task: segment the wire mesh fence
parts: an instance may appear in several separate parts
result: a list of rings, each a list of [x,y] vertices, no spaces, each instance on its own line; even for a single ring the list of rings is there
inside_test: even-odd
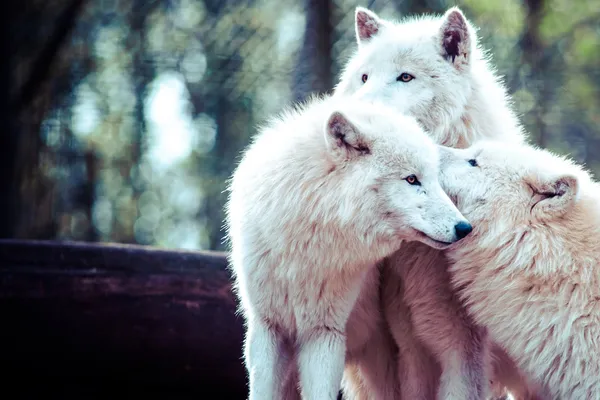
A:
[[[14,231],[19,237],[140,243],[173,248],[223,249],[222,228],[226,182],[258,123],[309,92],[331,90],[346,59],[355,48],[354,10],[357,5],[367,6],[385,18],[395,19],[422,12],[442,12],[453,4],[443,1],[356,1],[218,0],[89,0],[76,13],[71,31],[60,44],[46,84],[37,91],[20,120],[21,139],[19,148],[18,197],[21,205]],[[516,106],[533,138],[542,145],[571,155],[594,170],[600,169],[600,93],[598,4],[590,1],[571,5],[565,0],[545,0],[543,15],[535,21],[532,3],[466,0],[458,4],[480,29],[479,34],[510,89]],[[24,51],[14,54],[14,93],[22,93],[25,82],[61,24],[52,16],[63,16],[70,6],[67,2],[55,8],[32,1],[28,13],[39,29]]]

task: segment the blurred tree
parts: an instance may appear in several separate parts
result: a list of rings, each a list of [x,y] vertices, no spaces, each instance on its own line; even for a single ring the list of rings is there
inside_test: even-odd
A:
[[[4,171],[0,176],[0,238],[6,238],[13,237],[15,225],[15,212],[18,202],[16,198],[18,180],[15,173],[16,163],[16,150],[17,136],[13,122],[10,102],[13,61],[12,55],[14,42],[11,37],[11,24],[15,14],[15,9],[12,2],[4,1],[0,6],[0,54],[4,62],[0,63],[0,133],[0,171]]]
[[[328,0],[305,0],[306,21],[303,45],[298,57],[294,77],[294,97],[295,101],[304,100],[310,93],[325,93],[330,91],[333,85],[332,66],[332,47],[333,41],[332,12],[333,3]]]
[[[548,78],[548,67],[550,63],[543,60],[544,52],[544,47],[540,35],[540,29],[544,14],[544,0],[524,0],[526,10],[524,27],[524,31],[520,41],[521,53],[521,60],[527,67],[529,73],[526,79],[531,83],[530,90],[535,90],[539,101],[537,105],[534,109],[534,124],[538,131],[529,133],[536,136],[534,140],[541,146],[547,147],[547,131],[544,117],[548,110],[548,105],[553,94],[551,89],[552,85],[543,85]]]
[[[43,147],[40,137],[41,124],[50,108],[50,102],[60,103],[60,94],[65,94],[64,88],[56,90],[62,85],[68,86],[68,69],[63,67],[68,61],[68,57],[61,57],[61,51],[72,30],[84,4],[84,0],[73,0],[69,2],[58,2],[43,4],[34,0],[6,4],[7,12],[2,16],[10,19],[6,23],[12,43],[18,43],[18,46],[10,45],[10,61],[8,65],[12,84],[9,112],[12,118],[12,127],[9,127],[6,146],[2,150],[6,152],[8,176],[13,179],[12,185],[6,184],[7,190],[4,194],[6,205],[0,212],[11,214],[1,219],[7,221],[3,234],[14,237],[43,238],[52,238],[56,232],[52,212],[52,194],[54,183],[47,178],[41,168],[40,158]]]

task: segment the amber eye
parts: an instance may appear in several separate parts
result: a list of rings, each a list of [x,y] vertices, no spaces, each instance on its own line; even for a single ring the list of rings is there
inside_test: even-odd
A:
[[[397,81],[405,82],[405,83],[410,81],[414,79],[414,75],[413,77],[411,74],[404,72],[406,73],[403,73],[397,77]]]
[[[363,83],[366,83],[367,79],[368,81],[368,76],[367,74],[363,74],[361,79]]]
[[[420,185],[420,183],[416,176],[414,175],[410,175],[404,179],[411,185]]]

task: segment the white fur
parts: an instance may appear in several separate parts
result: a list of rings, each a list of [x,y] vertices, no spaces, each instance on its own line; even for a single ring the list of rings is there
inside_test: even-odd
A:
[[[357,309],[377,299],[377,275],[376,262],[396,250],[402,241],[418,240],[441,249],[458,240],[454,226],[464,219],[438,184],[438,149],[413,119],[388,112],[385,107],[375,106],[347,99],[312,99],[307,105],[285,113],[262,128],[246,151],[231,180],[227,214],[228,237],[231,243],[231,260],[236,290],[247,325],[244,357],[249,376],[250,400],[292,399],[298,397],[297,383],[304,399],[336,399],[344,369],[346,345],[346,326],[361,290],[363,295]],[[414,173],[421,185],[411,184],[406,179]],[[361,352],[357,346],[351,346],[350,351]]]
[[[371,11],[358,7],[355,14],[355,25],[358,48],[347,64],[333,96],[352,95],[366,101],[383,103],[399,113],[413,115],[437,143],[461,149],[482,138],[493,138],[516,144],[524,142],[522,129],[511,107],[505,89],[479,45],[475,29],[458,8],[453,7],[442,16],[425,16],[405,19],[399,22],[383,20]],[[405,246],[384,262],[383,311],[399,351],[398,374],[403,399],[418,399],[431,398],[436,386],[439,399],[482,399],[488,391],[491,363],[485,332],[472,322],[450,287],[444,253],[414,242]],[[346,371],[344,392],[350,397],[368,399],[374,389],[361,380],[361,374],[367,374],[369,368],[358,359],[352,369]],[[502,348],[493,346],[494,359],[504,360]],[[404,72],[415,78],[407,82],[398,80]],[[495,371],[496,377],[509,376],[502,371]],[[378,352],[379,346],[372,344],[366,347]],[[499,368],[511,368],[509,364],[500,362]],[[436,362],[431,362],[425,350],[430,352]],[[378,310],[364,310],[376,314]]]
[[[446,252],[452,261],[450,269],[454,286],[476,322],[487,327],[492,338],[503,346],[532,383],[540,385],[545,398],[560,399],[600,399],[600,186],[591,180],[587,173],[569,160],[546,151],[526,146],[517,146],[483,140],[467,150],[443,149],[441,181],[462,211],[474,224],[473,234]],[[469,160],[475,160],[476,167],[470,164]]]
[[[469,43],[466,57],[456,57],[454,64],[445,56],[442,46],[442,28],[449,15],[455,12],[462,13],[456,6],[450,9],[442,16],[423,16],[407,18],[399,22],[380,19],[371,11],[358,7],[355,14],[369,13],[378,21],[380,29],[368,42],[360,42],[357,50],[347,63],[335,91],[335,95],[354,94],[365,99],[382,102],[401,113],[413,115],[437,143],[453,147],[465,147],[481,137],[503,138],[501,140],[521,142],[523,138],[523,131],[511,107],[505,89],[478,43],[475,27],[465,18]],[[404,71],[411,74],[416,78],[408,83],[395,81]],[[363,74],[368,74],[368,80],[364,85],[361,79]]]

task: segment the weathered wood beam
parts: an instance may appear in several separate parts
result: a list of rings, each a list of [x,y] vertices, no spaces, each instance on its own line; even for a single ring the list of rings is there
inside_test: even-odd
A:
[[[235,315],[235,300],[231,292],[225,253],[162,250],[141,246],[110,245],[35,241],[0,240],[0,362],[4,368],[0,376],[4,392],[15,389],[22,399],[42,394],[45,398],[56,394],[60,399],[106,397],[124,394],[151,395],[167,399],[244,399],[247,393],[244,367],[241,361],[243,328],[242,318]]]

